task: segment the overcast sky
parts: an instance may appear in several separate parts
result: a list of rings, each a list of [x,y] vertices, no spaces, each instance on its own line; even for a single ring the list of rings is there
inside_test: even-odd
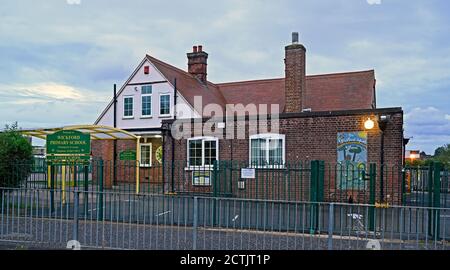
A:
[[[218,82],[279,77],[284,76],[284,48],[290,41],[292,31],[300,32],[300,41],[307,47],[307,74],[313,74],[375,69],[377,84],[377,107],[402,106],[405,112],[405,137],[413,137],[407,148],[424,150],[431,154],[436,147],[450,142],[450,0],[359,0],[227,1],[69,0],[1,0],[0,9],[0,126],[17,120],[21,127],[44,127],[74,124],[92,124],[111,98],[113,84],[122,85],[146,53],[183,69],[187,68],[186,52],[192,50],[192,45],[202,44],[208,53],[208,80]]]

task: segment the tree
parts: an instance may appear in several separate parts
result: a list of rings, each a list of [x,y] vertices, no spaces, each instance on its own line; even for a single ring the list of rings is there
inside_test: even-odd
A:
[[[442,163],[445,167],[450,168],[450,144],[446,144],[446,145],[439,147],[435,149],[434,156],[425,160],[425,165],[429,165],[433,162],[438,162]]]
[[[351,148],[349,151],[349,152],[354,154],[353,155],[352,161],[354,162],[357,154],[361,153],[362,151],[363,150],[359,147],[353,147],[355,148]]]
[[[5,130],[0,133],[0,187],[19,187],[22,182],[28,177],[31,170],[33,158],[32,153],[32,145],[19,131],[17,122],[10,126],[6,124]]]
[[[435,157],[440,156],[442,154],[446,151],[446,149],[448,150],[450,146],[450,144],[447,144],[447,145],[436,148],[434,154]]]

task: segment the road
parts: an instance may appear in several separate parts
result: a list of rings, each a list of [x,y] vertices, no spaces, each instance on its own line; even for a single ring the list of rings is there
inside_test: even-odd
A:
[[[79,225],[78,238],[81,244],[81,249],[141,249],[174,250],[194,250],[194,238],[196,241],[196,249],[201,250],[319,250],[328,249],[329,240],[327,234],[314,234],[263,232],[214,228],[199,228],[196,232],[197,237],[193,238],[194,230],[189,226],[144,225],[107,222],[86,222],[82,221]],[[0,240],[0,248],[11,249],[65,249],[68,241],[74,238],[72,232],[73,225],[72,221],[66,221],[35,218],[25,226],[25,220],[16,220],[16,230],[28,232],[21,234],[3,234]],[[450,246],[448,243],[428,241],[418,241],[414,239],[401,241],[386,239],[380,239],[381,249],[390,250],[427,249],[439,249],[450,250]],[[364,250],[371,237],[351,237],[333,236],[331,249],[348,250]]]

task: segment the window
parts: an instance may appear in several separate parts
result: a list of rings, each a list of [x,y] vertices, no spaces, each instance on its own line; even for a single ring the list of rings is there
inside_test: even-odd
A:
[[[285,135],[279,134],[259,134],[257,135],[250,136],[250,163],[253,167],[270,168],[283,168],[285,161]]]
[[[192,184],[195,186],[210,186],[211,184],[211,171],[193,171],[192,176]]]
[[[218,160],[218,139],[213,137],[200,137],[188,139],[188,167],[207,167],[212,168],[215,160]]]
[[[151,95],[143,95],[142,98],[142,112],[141,112],[143,117],[148,117],[152,115],[152,104]]]
[[[141,92],[142,95],[147,94],[152,94],[152,85],[144,85],[143,87],[142,85]]]
[[[140,166],[143,167],[150,167],[152,162],[151,163],[152,157],[152,144],[150,143],[140,144],[140,155],[141,153],[140,160]]]
[[[164,94],[160,95],[160,114],[161,116],[165,116],[170,115],[170,95],[168,94]]]
[[[141,87],[141,108],[142,106],[141,115],[143,117],[150,117],[152,114],[152,86],[150,85],[146,85]]]
[[[123,114],[124,118],[132,118],[133,116],[133,96],[125,96],[124,99],[124,110]]]

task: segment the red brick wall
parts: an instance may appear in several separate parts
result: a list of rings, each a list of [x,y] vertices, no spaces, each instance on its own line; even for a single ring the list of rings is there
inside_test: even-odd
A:
[[[111,188],[113,184],[113,159],[114,155],[113,146],[114,142],[111,140],[96,140],[91,143],[93,159],[102,159],[104,168],[103,172],[104,180],[104,188]],[[126,150],[136,150],[136,142],[132,140],[117,140],[117,158],[116,167],[117,183],[121,184],[126,183],[134,184],[136,181],[136,170],[133,161],[119,161],[119,153]],[[158,147],[162,145],[161,139],[153,138],[149,141],[152,143],[152,167],[148,168],[144,167],[140,167],[140,183],[144,185],[147,184],[162,184],[162,168],[156,159],[156,151]],[[93,178],[94,180],[98,178],[98,162],[94,162],[93,171]]]
[[[280,134],[285,134],[286,162],[301,162],[313,160],[325,160],[325,184],[324,195],[331,200],[340,201],[346,201],[352,195],[354,202],[368,202],[369,192],[345,191],[336,189],[335,175],[337,159],[337,132],[343,132],[364,131],[364,122],[369,116],[374,120],[374,115],[388,112],[393,115],[385,130],[384,154],[386,168],[389,168],[389,174],[385,174],[384,196],[388,201],[399,202],[401,187],[401,173],[403,134],[403,113],[401,109],[380,109],[372,110],[326,113],[311,113],[289,114],[280,115]],[[270,197],[276,192],[285,194],[284,197],[309,200],[309,173],[303,172],[301,174],[280,176],[281,172],[264,172],[257,170],[261,180],[249,182],[246,191],[238,191],[237,186],[238,174],[233,179],[232,189],[234,195],[244,197],[250,194],[259,194],[264,193]],[[248,121],[245,121],[246,139],[225,139],[219,140],[219,161],[230,160],[248,162],[249,158]],[[376,124],[374,129],[368,131],[368,163],[377,163],[376,200],[381,202],[380,193],[380,181],[379,177],[380,163],[381,132]],[[175,140],[175,161],[186,162],[187,139]],[[171,139],[167,136],[165,151],[166,160],[171,162]],[[196,190],[185,178],[191,178],[184,175],[182,182],[190,186],[183,188],[192,191]],[[261,185],[264,178],[271,186],[276,186],[276,189],[267,189]],[[234,128],[236,134],[237,127]]]

